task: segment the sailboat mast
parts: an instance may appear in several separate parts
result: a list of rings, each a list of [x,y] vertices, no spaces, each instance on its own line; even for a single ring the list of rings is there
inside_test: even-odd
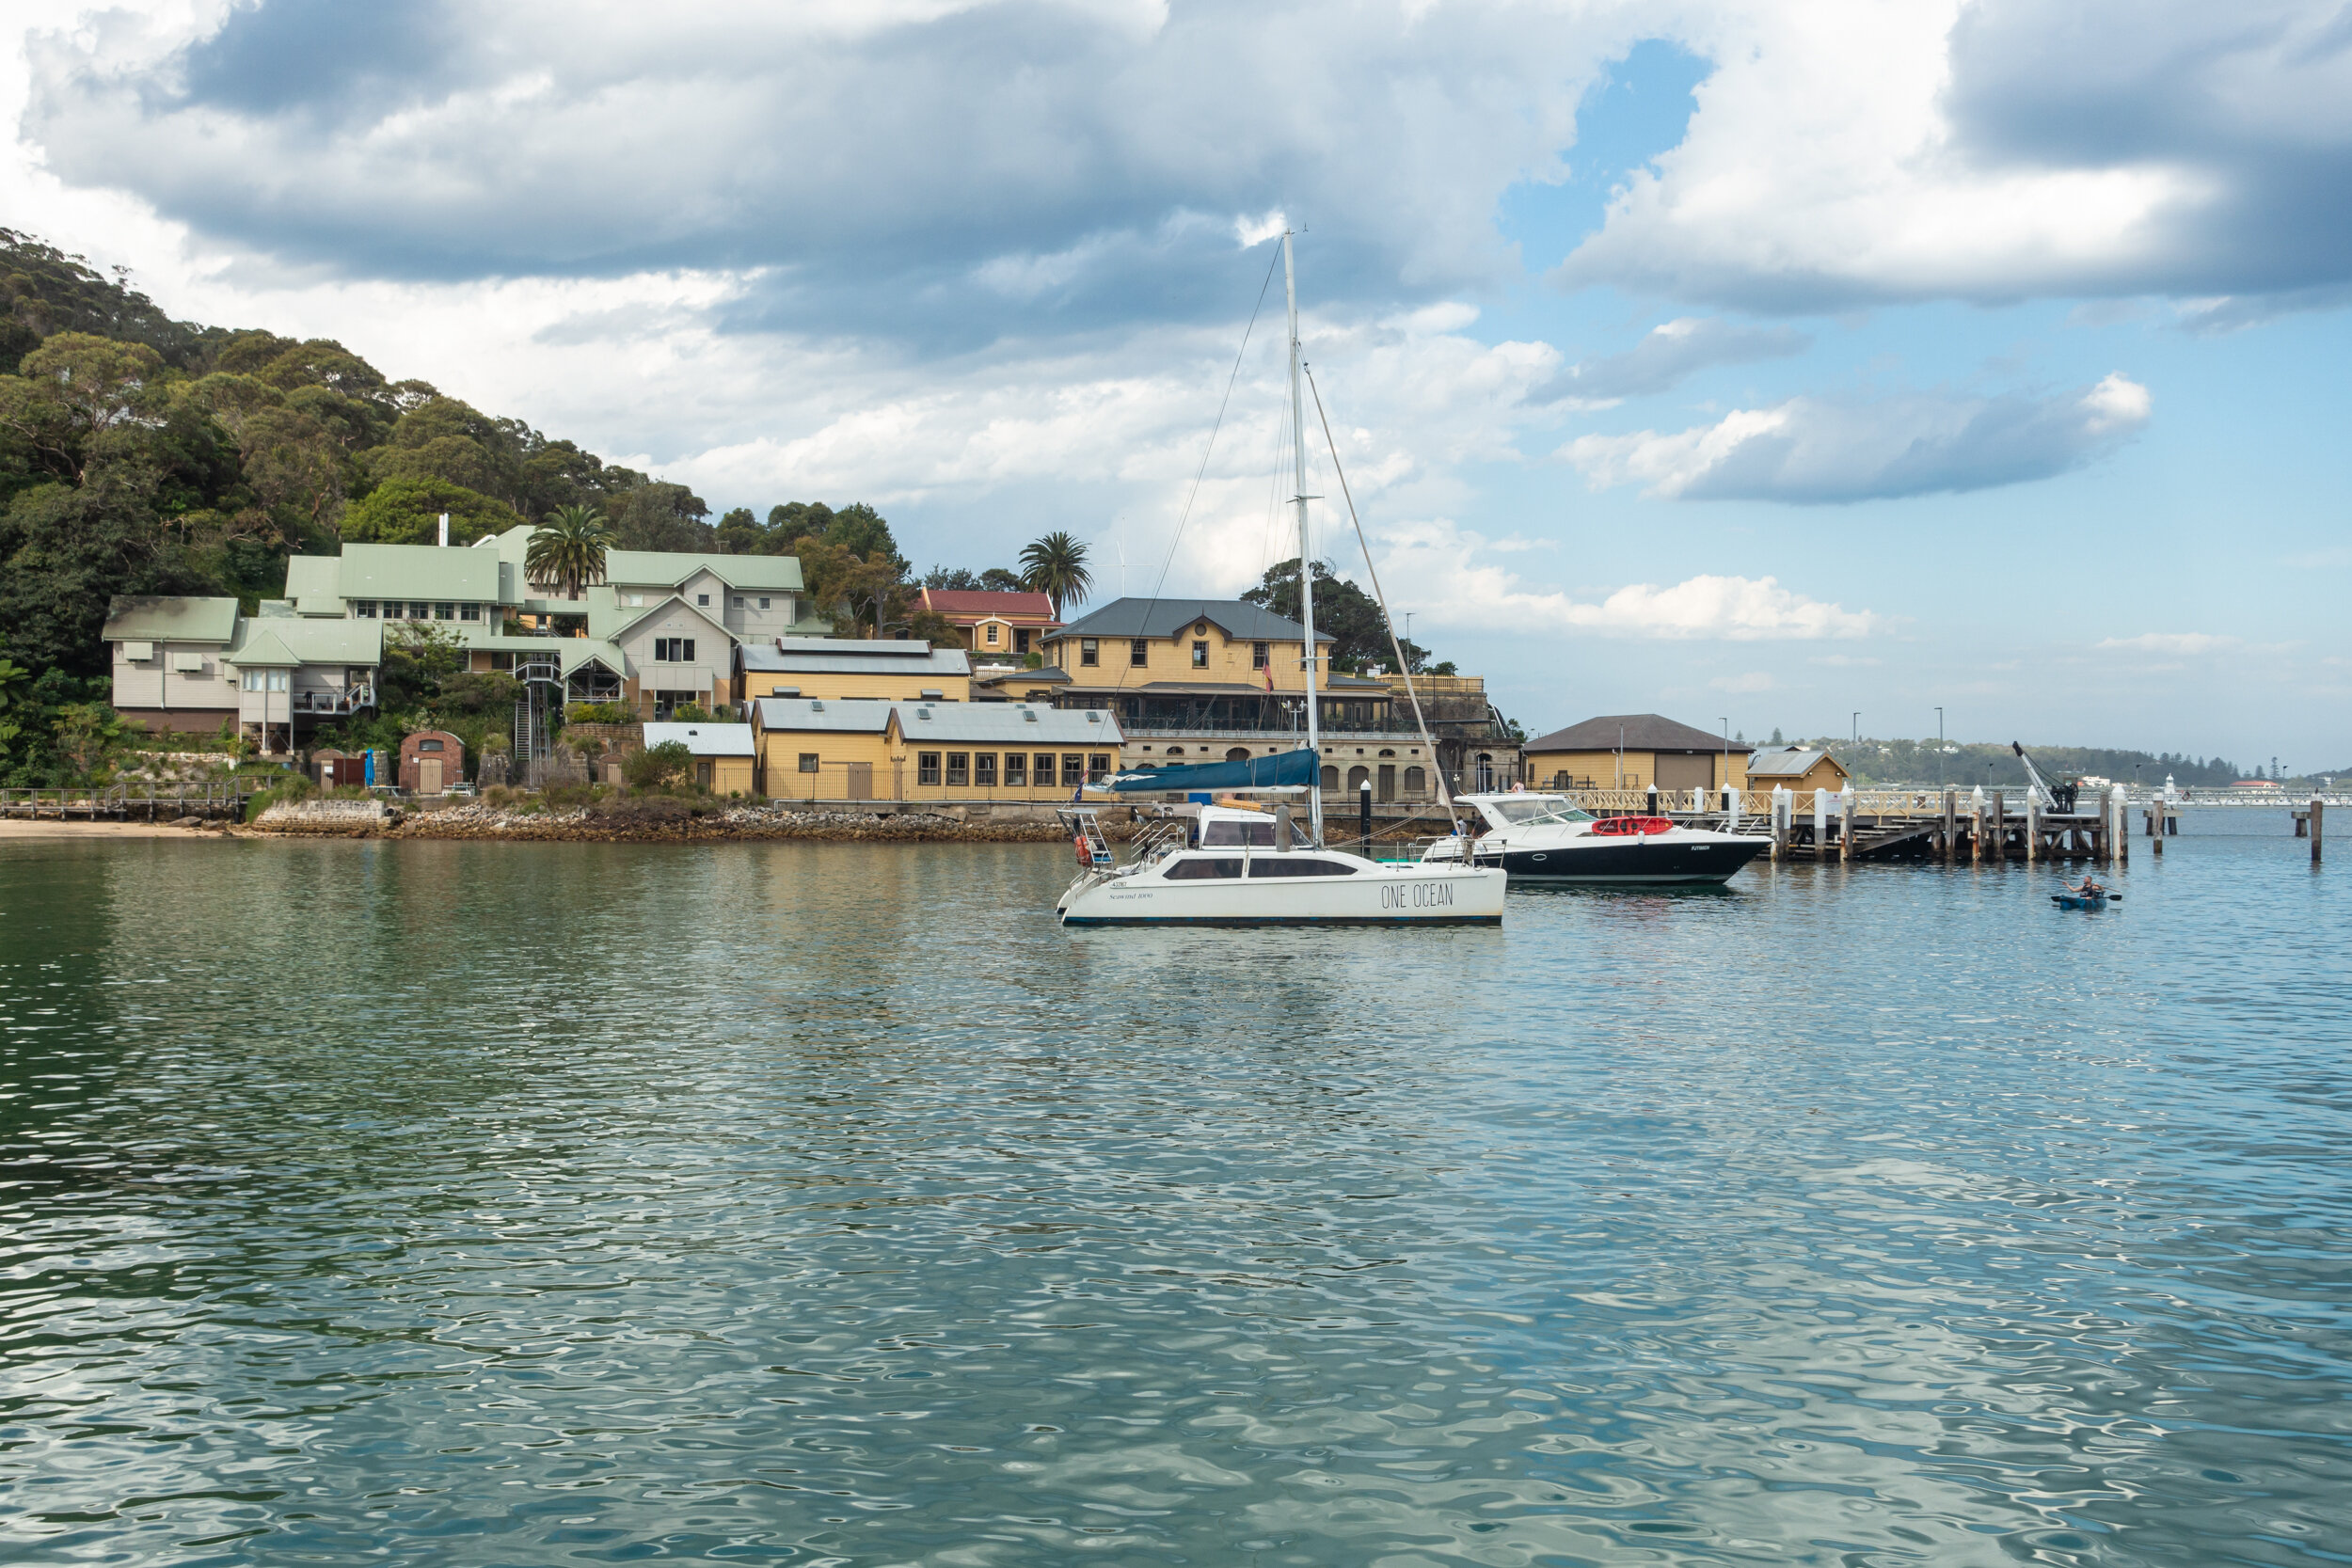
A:
[[[1310,543],[1306,464],[1303,433],[1302,368],[1303,350],[1299,336],[1292,232],[1286,230],[1283,236],[1283,257],[1289,325],[1289,368],[1295,474],[1295,504],[1296,509],[1305,666],[1307,673],[1306,710],[1308,743],[1315,763],[1310,789],[1310,827],[1311,842],[1320,847],[1324,839],[1319,720],[1319,652],[1316,642],[1312,597],[1312,562]]]

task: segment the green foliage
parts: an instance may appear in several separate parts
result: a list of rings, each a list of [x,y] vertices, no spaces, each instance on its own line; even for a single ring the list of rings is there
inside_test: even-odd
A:
[[[439,514],[450,514],[452,545],[469,545],[480,537],[517,526],[523,519],[504,503],[456,483],[438,479],[405,477],[389,480],[342,515],[342,536],[347,542],[418,545],[437,543]]]
[[[632,789],[649,792],[673,788],[691,780],[694,771],[691,751],[682,742],[669,741],[630,752],[622,764],[624,777]]]
[[[654,482],[640,486],[618,498],[610,507],[613,547],[633,550],[691,552],[715,550],[717,531],[702,520],[710,509],[685,485]]]
[[[1315,562],[1313,574],[1316,631],[1335,639],[1328,648],[1329,667],[1336,672],[1356,672],[1370,664],[1393,665],[1395,656],[1391,648],[1388,624],[1376,601],[1349,580],[1336,577],[1327,562]],[[1295,621],[1302,613],[1298,559],[1294,558],[1267,569],[1260,585],[1241,594],[1242,599]]]
[[[1934,784],[1939,782],[1965,789],[1980,784],[1987,788],[2021,789],[2027,784],[2023,765],[2006,743],[1949,743],[1940,759],[1934,736],[1919,740],[1863,738],[1859,743],[1841,736],[1797,742],[1829,751],[1860,784]],[[2226,758],[2114,749],[2035,745],[2026,748],[2045,781],[2055,784],[2090,775],[2144,788],[2161,784],[2169,774],[2179,786],[2225,787],[2247,775]],[[1775,728],[1772,743],[1781,743]]]
[[[129,289],[119,275],[111,279],[88,265],[86,257],[69,255],[16,230],[0,228],[0,372],[14,372],[21,357],[45,339],[61,332],[84,332],[153,347],[168,363],[185,370],[196,362],[208,342],[227,335],[190,324],[173,322],[147,297]]]
[[[1057,531],[1044,535],[1023,548],[1020,558],[1023,572],[1022,586],[1028,591],[1047,594],[1052,601],[1057,619],[1061,618],[1064,603],[1084,604],[1092,585],[1088,546],[1066,532]]]
[[[1000,592],[1025,591],[1023,581],[1019,574],[1001,567],[992,567],[979,574],[977,585],[982,590]]]
[[[286,771],[270,788],[258,792],[247,799],[243,820],[248,824],[255,822],[268,808],[280,803],[290,803],[310,799],[318,793],[316,784],[301,772]]]
[[[526,576],[532,585],[564,598],[580,598],[587,587],[604,581],[608,553],[613,543],[613,532],[601,513],[581,504],[560,507],[531,535],[526,555]]]
[[[574,703],[567,705],[564,711],[564,720],[567,724],[606,723],[626,723],[632,721],[633,715],[626,705],[618,703]]]
[[[673,712],[673,720],[677,722],[691,723],[709,722],[713,716],[699,705],[689,703],[677,706]]]
[[[428,624],[405,623],[387,628],[378,680],[379,707],[387,715],[418,711],[440,695],[444,682],[464,670],[468,655],[456,634]]]

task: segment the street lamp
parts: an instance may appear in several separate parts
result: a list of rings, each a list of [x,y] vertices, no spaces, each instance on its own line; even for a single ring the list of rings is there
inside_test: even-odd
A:
[[[1859,714],[1858,710],[1852,714],[1852,729],[1851,743],[1858,748]]]

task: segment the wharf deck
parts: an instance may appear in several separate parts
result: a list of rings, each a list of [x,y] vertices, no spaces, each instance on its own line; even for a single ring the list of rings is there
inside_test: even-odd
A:
[[[28,789],[0,789],[0,818],[103,821],[112,820],[241,819],[256,786],[248,781],[224,783],[181,784],[170,785]]]

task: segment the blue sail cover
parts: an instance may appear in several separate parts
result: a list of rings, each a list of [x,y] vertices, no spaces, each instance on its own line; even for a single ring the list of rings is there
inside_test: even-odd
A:
[[[1317,780],[1317,760],[1313,752],[1303,748],[1290,752],[1213,764],[1126,772],[1111,776],[1102,787],[1113,792],[1189,792],[1312,785]]]

